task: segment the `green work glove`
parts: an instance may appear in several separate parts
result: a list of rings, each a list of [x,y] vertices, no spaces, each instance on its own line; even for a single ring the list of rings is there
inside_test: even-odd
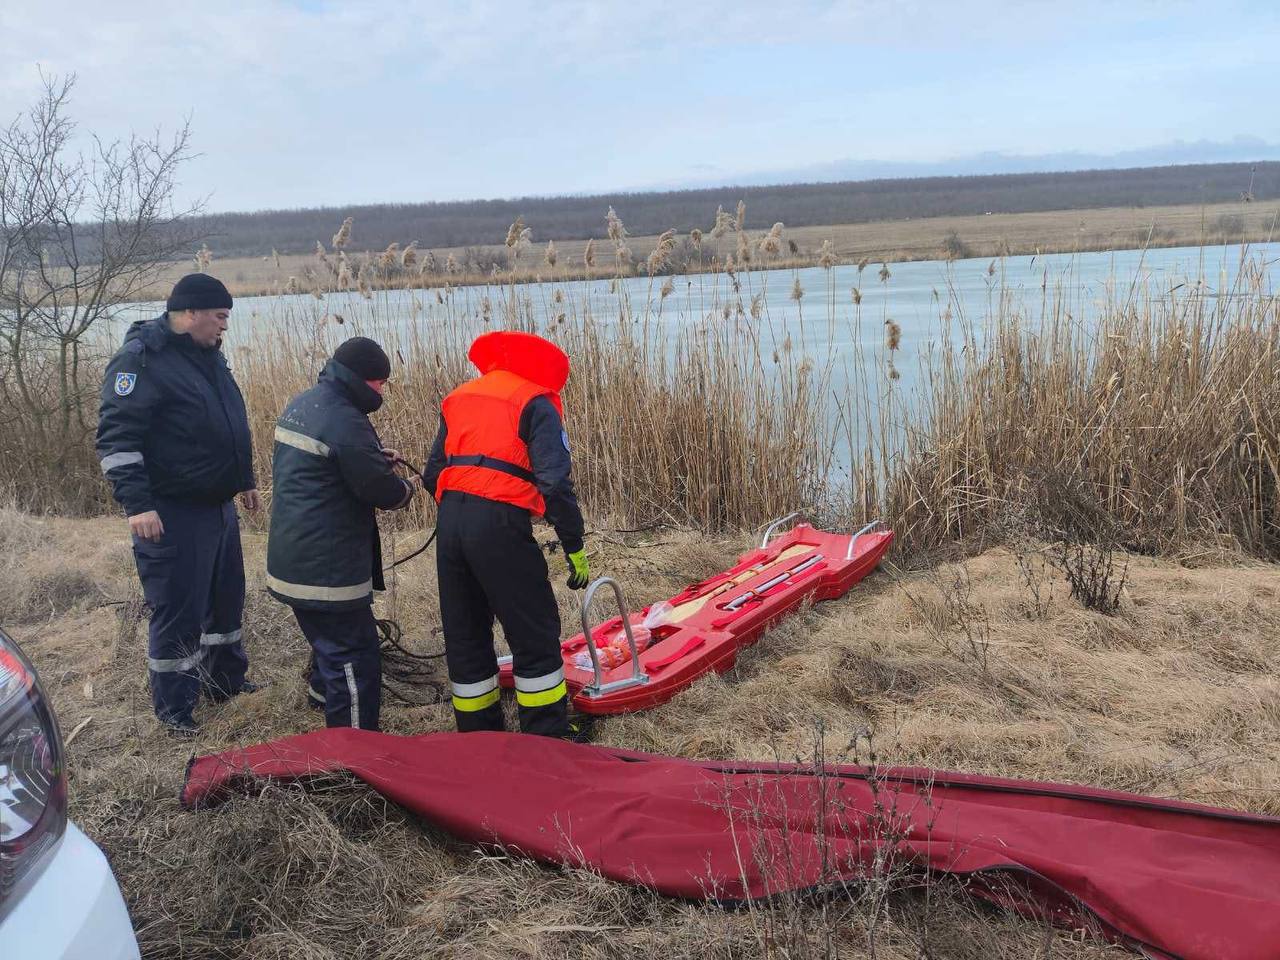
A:
[[[565,553],[570,572],[566,582],[571,589],[578,590],[586,588],[590,581],[590,571],[584,548],[572,553]]]

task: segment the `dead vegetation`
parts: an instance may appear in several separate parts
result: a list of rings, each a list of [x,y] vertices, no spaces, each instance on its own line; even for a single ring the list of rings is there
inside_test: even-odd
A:
[[[356,263],[344,245],[318,252],[302,287],[314,296],[281,298],[245,308],[236,323],[252,333],[228,352],[249,406],[260,484],[265,488],[275,419],[291,397],[311,384],[337,343],[358,332],[379,339],[393,357],[393,376],[377,426],[387,441],[420,463],[434,434],[441,397],[472,372],[465,353],[475,335],[496,327],[532,330],[557,342],[573,357],[574,371],[564,392],[578,486],[593,515],[633,528],[659,522],[719,532],[739,530],[799,507],[831,523],[853,526],[874,515],[893,521],[903,563],[1033,533],[1040,541],[1186,556],[1191,551],[1280,555],[1276,464],[1280,461],[1280,302],[1271,291],[1271,264],[1244,249],[1228,288],[1206,279],[1111,282],[1082,318],[1079,289],[1045,275],[1039,295],[1005,279],[1000,261],[987,267],[991,305],[979,316],[968,315],[961,300],[936,290],[936,327],[910,356],[899,324],[890,317],[864,315],[859,287],[837,289],[836,270],[825,270],[819,284],[793,277],[791,306],[770,309],[762,279],[728,260],[681,308],[667,305],[667,284],[654,275],[638,288],[622,284],[631,238],[613,209],[605,220],[616,272],[608,290],[562,281],[548,289],[522,288],[512,267],[479,289],[448,282],[442,290],[375,292],[369,272],[417,269],[424,260],[410,247]],[[0,421],[0,483],[28,509],[84,513],[106,505],[105,486],[85,439],[81,474],[64,485],[31,482],[58,457],[19,417]],[[738,257],[772,258],[784,241],[782,224],[753,232],[742,203],[734,216],[721,209],[700,245],[734,238],[745,242]],[[864,258],[857,263],[857,284],[893,284],[893,272]],[[363,296],[342,295],[342,314],[330,299],[352,269],[367,280]],[[508,230],[512,257],[529,244],[522,220]],[[1124,570],[1115,570],[1097,603],[1110,606]],[[923,368],[917,387],[906,388],[900,372],[909,363]],[[1082,571],[1102,557],[1060,555]],[[566,253],[558,247],[542,264],[559,271]],[[79,417],[90,422],[91,397]]]
[[[797,269],[821,265],[916,261],[961,257],[996,258],[1013,255],[1258,242],[1276,239],[1280,207],[1271,201],[1247,205],[1235,203],[1169,205],[959,216],[918,217],[865,223],[789,226],[780,247],[770,243],[767,230],[757,240],[767,268]],[[505,279],[509,266],[501,236],[488,245],[416,249],[412,271],[400,270],[375,283],[398,287],[428,288],[491,282],[495,265]],[[290,277],[303,278],[317,266],[313,254],[289,254],[217,257],[215,272],[227,282],[236,298],[284,293]],[[537,257],[524,258],[513,273],[518,282],[614,277],[617,265],[612,255],[598,262],[587,254],[599,241],[556,239],[556,262]],[[678,243],[675,255],[664,269],[675,275],[721,270],[729,254],[737,261],[737,234],[697,230]],[[644,273],[661,236],[656,234],[628,237],[630,268]],[[160,300],[191,263],[174,263],[151,292]],[[358,290],[356,271],[348,270],[342,289]],[[346,242],[348,260],[364,256]],[[385,251],[371,250],[367,256],[378,260]]]
[[[306,707],[301,675],[306,649],[287,611],[262,593],[262,537],[246,535],[250,590],[245,629],[255,678],[272,682],[263,692],[201,711],[205,733],[192,745],[173,742],[156,729],[145,688],[145,623],[127,603],[137,592],[123,524],[115,520],[39,520],[8,510],[0,517],[7,557],[34,580],[56,569],[93,580],[100,593],[51,618],[40,599],[6,600],[14,634],[35,659],[67,731],[92,718],[70,747],[72,815],[112,857],[148,958],[543,957],[876,957],[880,958],[1099,957],[1115,952],[1097,942],[976,905],[956,886],[892,873],[826,900],[790,898],[738,912],[669,901],[583,873],[543,868],[497,851],[478,851],[408,817],[366,789],[338,780],[311,790],[275,785],[209,813],[184,813],[175,799],[187,756],[315,728],[322,720]],[[817,606],[773,630],[724,677],[708,677],[661,709],[600,723],[597,738],[603,743],[692,757],[802,760],[874,760],[1085,783],[1280,814],[1280,685],[1273,672],[1280,645],[1280,577],[1273,568],[1240,559],[1197,568],[1131,554],[1118,611],[1106,616],[1079,603],[1054,565],[1034,566],[1034,589],[1018,569],[1050,546],[1005,547],[915,573],[889,566],[844,600]],[[748,542],[663,529],[636,534],[599,530],[588,540],[593,567],[620,577],[637,606],[724,566]],[[379,610],[401,620],[416,649],[439,649],[433,561],[430,553],[404,566]],[[389,731],[410,733],[451,729],[448,709],[391,704],[384,713]],[[567,628],[575,598],[557,584]],[[399,554],[420,542],[420,534],[402,532]]]
[[[602,742],[692,757],[811,760],[824,744],[873,742],[880,762],[1072,781],[1280,814],[1280,687],[1273,673],[1280,641],[1276,556],[1280,381],[1280,309],[1263,265],[1244,262],[1235,288],[1110,289],[1096,322],[1080,323],[1062,290],[1046,292],[1037,312],[1008,296],[991,263],[993,311],[982,319],[957,316],[938,298],[943,333],[917,397],[901,390],[902,331],[890,318],[866,318],[885,334],[851,393],[830,398],[833,370],[820,333],[800,350],[746,275],[728,264],[696,317],[666,315],[657,277],[645,302],[572,290],[538,306],[513,281],[476,291],[454,286],[415,299],[408,318],[372,288],[356,316],[338,317],[323,298],[274,302],[258,337],[231,355],[247,397],[264,487],[273,421],[289,396],[311,383],[335,343],[357,331],[380,338],[397,360],[380,434],[418,462],[445,392],[467,375],[466,344],[494,325],[537,330],[565,345],[576,366],[566,393],[578,484],[596,521],[589,544],[593,569],[618,575],[637,606],[724,567],[748,542],[737,530],[802,505],[829,524],[856,528],[869,514],[888,517],[900,540],[887,568],[844,602],[817,607],[775,629],[726,676],[707,678],[663,708],[601,724]],[[343,781],[313,795],[277,786],[211,814],[184,814],[175,800],[188,748],[163,738],[151,718],[144,668],[144,628],[125,529],[118,520],[37,518],[9,509],[0,518],[0,616],[35,658],[68,730],[91,718],[70,751],[74,816],[114,857],[148,957],[481,956],[1084,957],[1106,952],[1099,944],[976,908],[952,887],[893,876],[827,901],[785,900],[738,914],[666,901],[580,873],[548,870],[450,841]],[[246,636],[263,692],[206,712],[200,753],[317,727],[299,679],[307,651],[287,610],[262,593],[262,535],[249,530]],[[420,651],[441,643],[430,555],[408,564],[381,603]],[[781,229],[743,243],[743,209],[708,232],[750,258],[781,256]],[[447,707],[390,705],[384,723],[398,734],[451,729]],[[392,557],[418,546],[432,517],[429,506],[398,518]],[[793,285],[795,303],[826,303],[828,345],[836,322],[833,270],[824,287]],[[616,214],[608,224],[615,270],[637,256]],[[858,282],[892,283],[892,271],[861,261]],[[421,263],[405,249],[378,259],[387,272]],[[830,485],[838,443],[848,449],[848,480]],[[540,258],[552,270],[573,255],[563,244]],[[524,225],[510,233],[512,255],[528,248]],[[560,590],[567,630],[574,598]],[[865,321],[854,287],[854,329]]]

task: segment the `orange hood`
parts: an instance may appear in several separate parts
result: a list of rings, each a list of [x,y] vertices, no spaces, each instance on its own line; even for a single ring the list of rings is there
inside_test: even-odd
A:
[[[482,375],[497,370],[509,372],[558,394],[563,388],[569,376],[569,358],[557,345],[535,334],[519,331],[493,331],[480,336],[472,344],[468,356]]]

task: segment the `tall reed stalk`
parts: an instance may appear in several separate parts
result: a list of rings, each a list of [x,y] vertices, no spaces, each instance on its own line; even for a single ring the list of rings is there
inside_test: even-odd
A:
[[[1207,541],[1260,556],[1280,555],[1277,478],[1280,437],[1280,309],[1268,283],[1269,265],[1242,252],[1234,284],[1188,282],[1161,289],[1124,277],[1087,311],[1072,271],[1030,293],[1005,282],[1003,261],[989,264],[987,305],[978,317],[966,312],[955,288],[936,295],[937,327],[923,356],[914,356],[892,316],[863,317],[863,289],[894,282],[888,264],[869,272],[861,261],[847,299],[830,266],[811,292],[793,275],[786,317],[770,313],[769,274],[727,262],[676,308],[668,304],[672,283],[628,286],[630,255],[622,222],[611,210],[607,226],[616,268],[609,288],[574,280],[549,246],[542,256],[551,288],[518,285],[498,273],[486,285],[420,290],[340,292],[345,255],[338,241],[297,284],[308,295],[272,298],[254,314],[234,318],[242,333],[228,351],[250,408],[260,480],[268,494],[274,420],[291,396],[310,385],[338,342],[358,332],[378,339],[395,359],[384,410],[375,417],[384,441],[420,463],[437,429],[440,401],[473,371],[465,356],[473,337],[496,326],[536,331],[562,345],[574,366],[564,397],[581,501],[594,520],[687,525],[709,531],[748,528],[800,508],[822,523],[854,527],[873,515],[887,519],[908,551],[1001,537],[1015,530],[1058,539],[1106,539],[1132,549],[1167,552]],[[21,506],[82,510],[107,501],[100,478],[69,476],[61,487],[32,483],[52,455],[34,446],[19,415],[0,419],[0,483]],[[745,209],[720,213],[713,234],[743,230]],[[779,223],[755,245],[768,257],[783,241]],[[510,235],[513,251],[527,247],[531,230],[518,221]],[[913,388],[899,374],[914,363],[922,372]],[[882,343],[863,334],[882,328]]]
[[[1243,259],[1235,285],[1212,294],[1197,282],[1162,291],[1127,283],[1109,289],[1095,324],[1078,322],[1063,290],[1042,300],[1040,317],[1029,317],[998,292],[986,318],[954,320],[940,338],[912,418],[875,458],[882,501],[906,543],[930,546],[1029,524],[1042,535],[1088,538],[1106,536],[1140,551],[1169,551],[1208,541],[1271,557],[1280,552],[1277,476],[1280,432],[1280,302],[1269,288],[1265,264]]]

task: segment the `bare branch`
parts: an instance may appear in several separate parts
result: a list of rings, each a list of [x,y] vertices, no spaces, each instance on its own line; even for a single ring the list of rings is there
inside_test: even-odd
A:
[[[83,404],[96,387],[81,380],[96,373],[93,332],[154,283],[167,263],[183,255],[202,234],[197,225],[200,205],[178,211],[173,201],[178,169],[191,157],[189,125],[185,122],[171,137],[160,133],[107,142],[94,136],[90,150],[81,153],[72,146],[76,128],[68,113],[75,77],[42,76],[43,89],[36,103],[0,131],[0,369],[6,374],[2,395],[42,438],[67,446],[79,443],[90,428]]]

